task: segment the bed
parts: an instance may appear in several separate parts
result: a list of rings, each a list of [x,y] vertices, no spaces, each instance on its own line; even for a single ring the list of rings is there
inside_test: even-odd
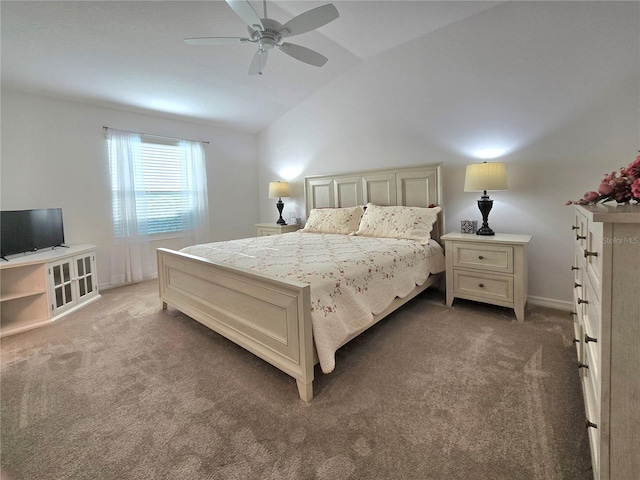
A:
[[[439,283],[440,272],[444,270],[444,255],[438,243],[443,223],[441,178],[441,164],[408,168],[305,177],[307,226],[301,231],[270,237],[259,237],[192,246],[180,251],[157,249],[160,298],[165,309],[170,305],[270,363],[295,379],[301,400],[308,402],[313,398],[314,365],[319,362],[324,373],[334,369],[337,349],[429,287]],[[397,211],[434,215],[428,236],[417,230],[417,234],[398,239],[378,236],[370,233],[382,224],[378,215],[394,211],[393,206],[416,207]],[[345,233],[312,228],[323,215],[346,214],[361,223]],[[364,293],[374,298],[373,304],[362,301]],[[370,206],[364,214],[357,213],[363,204]],[[375,270],[383,280],[375,280]]]

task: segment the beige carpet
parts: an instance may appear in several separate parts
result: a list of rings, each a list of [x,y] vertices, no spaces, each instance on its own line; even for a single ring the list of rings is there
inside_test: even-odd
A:
[[[427,292],[338,351],[336,371],[326,376],[316,369],[315,399],[308,405],[299,400],[294,380],[177,311],[161,311],[154,281],[103,292],[102,299],[49,326],[8,337],[1,340],[1,462],[4,476],[11,479],[505,479],[588,479],[591,474],[583,407],[569,315],[548,309],[528,308],[527,323],[516,323],[511,310],[457,300],[453,308],[445,307],[441,292]]]

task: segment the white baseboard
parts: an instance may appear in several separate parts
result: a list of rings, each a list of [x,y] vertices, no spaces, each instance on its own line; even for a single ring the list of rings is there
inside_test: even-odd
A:
[[[117,284],[107,283],[99,284],[98,287],[99,291],[108,290],[108,289],[120,287],[128,285],[132,285],[140,282],[131,282],[129,283],[121,284]],[[143,281],[157,279],[158,277],[157,273],[155,273],[149,278],[141,281]]]
[[[572,302],[542,297],[534,296],[528,296],[528,303],[534,305],[557,309],[569,312],[572,311],[573,306]]]

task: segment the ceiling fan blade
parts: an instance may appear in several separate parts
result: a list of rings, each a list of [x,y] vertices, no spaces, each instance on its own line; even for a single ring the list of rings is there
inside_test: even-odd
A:
[[[255,54],[249,68],[248,75],[262,75],[262,73],[268,57],[268,51],[266,50],[258,49]]]
[[[284,42],[280,47],[280,50],[296,59],[308,64],[319,67],[323,66],[328,60],[328,58],[313,50],[299,45]]]
[[[257,28],[263,30],[264,28],[260,18],[247,0],[226,0],[227,3],[234,11],[244,22],[255,30]]]
[[[228,45],[233,44],[250,42],[251,40],[249,38],[235,37],[199,37],[197,38],[188,38],[184,39],[185,43],[192,45]]]
[[[303,13],[293,18],[283,25],[279,32],[282,37],[288,37],[305,33],[325,25],[338,18],[339,14],[336,8],[333,4],[326,4]]]

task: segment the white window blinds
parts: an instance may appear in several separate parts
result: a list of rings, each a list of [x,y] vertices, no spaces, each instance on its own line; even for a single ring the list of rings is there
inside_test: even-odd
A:
[[[128,237],[134,232],[145,234],[156,234],[193,231],[207,223],[206,169],[203,150],[199,143],[141,135],[130,135],[127,142],[117,142],[113,140],[110,144],[113,216],[114,230],[116,237]],[[125,161],[118,161],[119,156],[118,152],[123,150]]]
[[[146,213],[148,234],[175,232],[193,229],[193,209],[189,191],[183,191],[183,183],[181,179],[181,150],[178,142],[171,144],[164,144],[141,137],[141,152],[144,194],[146,199]],[[138,215],[142,215],[139,210]]]

